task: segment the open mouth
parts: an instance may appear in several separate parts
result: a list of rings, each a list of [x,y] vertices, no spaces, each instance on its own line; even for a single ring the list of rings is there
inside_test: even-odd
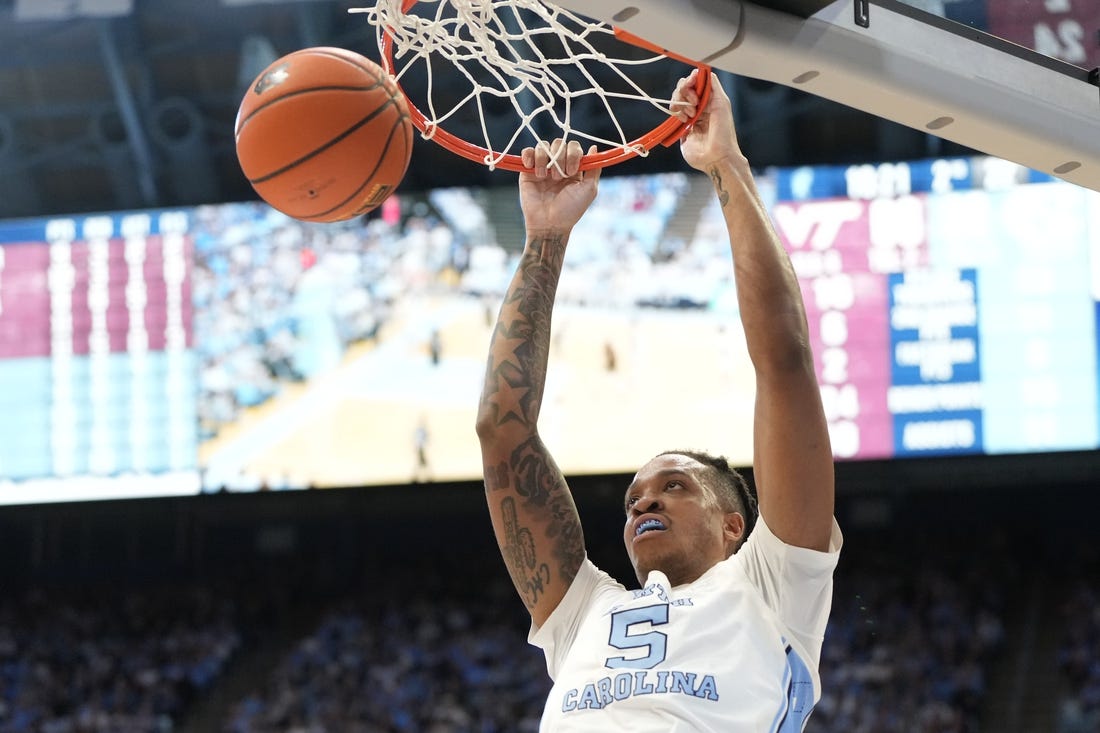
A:
[[[635,536],[636,538],[648,532],[657,531],[665,531],[667,528],[661,520],[654,518],[650,518],[638,524],[635,529]]]

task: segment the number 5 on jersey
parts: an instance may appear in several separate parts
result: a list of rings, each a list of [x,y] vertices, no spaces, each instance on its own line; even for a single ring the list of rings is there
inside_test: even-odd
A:
[[[651,669],[666,659],[667,634],[653,630],[641,633],[632,633],[632,626],[647,623],[653,626],[668,624],[669,608],[668,604],[659,604],[650,606],[619,611],[612,614],[609,644],[617,649],[624,650],[648,648],[648,653],[642,658],[628,658],[624,656],[610,657],[606,659],[605,666],[612,669]]]

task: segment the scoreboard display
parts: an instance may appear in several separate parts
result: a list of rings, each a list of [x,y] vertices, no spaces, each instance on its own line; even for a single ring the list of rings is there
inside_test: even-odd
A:
[[[773,219],[802,283],[834,450],[839,458],[886,458],[928,455],[1025,453],[1098,447],[1096,266],[1100,239],[1100,196],[1090,191],[1052,180],[1000,160],[956,159],[925,163],[794,170],[779,173]]]
[[[197,394],[195,364],[191,354],[190,245],[186,212],[141,213],[13,222],[0,226],[0,403],[0,487],[0,502],[190,493],[197,489],[195,415]],[[38,480],[21,489],[18,482]]]
[[[1100,5],[1094,0],[988,0],[988,32],[1048,56],[1088,69],[1100,67]]]
[[[980,30],[1041,54],[1090,70],[1100,66],[1100,5],[1093,0],[939,0],[932,2],[925,0],[901,0],[905,3],[919,9]]]
[[[450,478],[476,480],[480,470],[472,429],[487,337],[485,313],[500,300],[463,291],[448,259],[464,246],[466,265],[495,260],[506,275],[508,254],[468,240],[485,232],[462,222],[490,222],[476,195],[450,193],[463,216],[429,225],[394,198],[381,220],[326,227],[288,221],[258,203],[0,222],[0,504],[187,494],[228,486],[208,484],[240,476],[236,490],[411,482],[372,471],[392,459],[404,470],[451,447],[462,462]],[[810,167],[770,171],[758,177],[777,232],[790,256],[804,294],[816,367],[836,458],[847,461],[1086,450],[1100,448],[1100,377],[1097,334],[1100,315],[1100,195],[994,158],[955,158],[876,165]],[[606,347],[604,327],[621,316],[623,345],[612,362],[579,361],[564,371],[570,379],[609,380],[603,393],[668,377],[645,359],[630,359],[648,333],[676,332],[714,334],[714,324],[738,318],[729,298],[686,306],[642,292],[624,315],[604,310],[568,320],[567,339]],[[677,387],[687,422],[729,423],[728,410],[715,408],[714,385],[731,384],[737,410],[752,403],[751,369],[726,369]],[[593,220],[613,223],[648,216],[631,190],[657,192],[667,202],[691,187],[640,177],[612,187]],[[724,231],[705,206],[693,242],[694,273],[730,272]],[[696,357],[720,363],[730,355],[726,335],[695,344]],[[590,266],[626,272],[638,265],[638,253],[593,256]],[[319,473],[365,454],[367,441],[393,441],[331,480]],[[609,467],[638,464],[623,439],[623,455],[607,456]],[[747,465],[752,445],[738,444],[730,460]],[[676,283],[683,293],[705,290],[710,284]],[[583,410],[585,406],[548,396],[547,403]],[[566,414],[559,425],[586,424],[587,418]],[[565,472],[588,472],[589,464],[563,465]],[[250,471],[265,460],[272,468],[264,476]],[[664,429],[639,419],[639,430]],[[418,292],[427,299],[402,308]]]

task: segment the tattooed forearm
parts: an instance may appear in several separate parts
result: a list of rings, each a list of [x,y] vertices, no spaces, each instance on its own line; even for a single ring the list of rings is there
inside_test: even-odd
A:
[[[552,462],[538,436],[533,436],[518,446],[512,453],[509,463],[517,478],[517,492],[528,500],[529,505],[545,507],[554,496],[566,490],[560,471]]]
[[[547,538],[551,541],[551,552],[562,572],[570,574],[563,580],[570,581],[583,560],[584,554],[582,528],[574,502],[562,475],[543,445],[540,438],[533,436],[514,450],[509,461],[517,479],[517,493],[525,499],[524,508],[545,526]]]
[[[502,552],[507,568],[515,586],[528,607],[534,607],[550,581],[550,569],[547,563],[538,561],[533,535],[528,528],[520,525],[514,498],[506,497],[501,501],[504,541]]]
[[[551,581],[551,566],[557,570],[561,582],[566,586],[571,583],[584,559],[584,545],[582,527],[572,497],[559,472],[552,465],[545,465],[543,469],[536,469],[541,476],[536,487],[527,483],[527,479],[521,475],[517,482],[518,493],[526,499],[523,503],[523,516],[540,525],[549,544],[550,563],[528,528],[520,524],[516,500],[508,495],[500,501],[500,510],[502,521],[502,553],[515,586],[529,607],[536,603],[546,584]],[[550,458],[543,453],[543,463],[547,463]]]
[[[550,233],[532,237],[527,241],[527,248],[542,262],[556,272],[560,272],[564,260],[566,235],[559,233]]]
[[[559,233],[530,239],[501,311],[490,348],[490,357],[481,404],[481,412],[495,426],[502,426],[512,421],[530,429],[536,424],[545,383],[552,309],[565,251],[565,237]]]
[[[730,197],[729,192],[725,190],[720,171],[716,167],[712,167],[709,172],[712,181],[718,195],[720,204],[723,208],[728,204]]]
[[[490,466],[485,466],[484,471],[485,486],[488,491],[494,491],[510,487],[510,470],[507,462],[502,462],[498,464]]]
[[[530,238],[504,300],[493,335],[478,417],[478,430],[483,446],[485,485],[496,534],[510,577],[527,607],[539,618],[539,608],[560,598],[579,570],[585,554],[581,523],[568,486],[538,434],[537,422],[544,393],[549,353],[552,310],[565,253],[566,234],[551,233]]]

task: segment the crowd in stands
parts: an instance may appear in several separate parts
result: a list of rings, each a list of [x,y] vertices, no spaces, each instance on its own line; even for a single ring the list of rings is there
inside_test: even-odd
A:
[[[322,733],[345,730],[366,733],[535,731],[549,685],[541,652],[526,644],[527,619],[504,576],[473,594],[458,580],[423,571],[382,597],[373,592],[332,610],[309,634],[296,643],[267,681],[235,706],[223,733]],[[822,658],[823,697],[806,730],[816,733],[973,733],[980,730],[979,717],[990,671],[1004,645],[1004,584],[1012,566],[990,575],[980,552],[960,563],[960,556],[941,553],[920,560],[892,551],[874,563],[858,562],[842,568]]]
[[[502,568],[482,562],[479,570],[460,571],[438,558],[368,575],[369,581],[346,584],[356,591],[327,594],[302,593],[296,602],[314,618],[284,644],[277,663],[249,681],[250,689],[225,708],[219,733],[494,733],[535,731],[550,686],[541,652],[525,643],[529,621]],[[247,608],[273,604],[268,592],[291,596],[275,576],[269,586],[239,591],[194,587],[87,594],[80,591],[36,591],[0,600],[0,733],[177,732],[191,705],[219,685],[230,662],[248,655],[263,632],[245,633]],[[821,661],[823,695],[806,729],[811,733],[974,733],[980,730],[989,677],[1006,647],[1004,613],[1020,569],[995,547],[933,548],[919,543],[909,551],[877,546],[875,551],[842,559]],[[1093,577],[1077,576],[1058,595],[1067,600],[1061,612],[1065,641],[1057,653],[1070,693],[1062,707],[1060,733],[1096,731],[1100,665],[1100,602]]]
[[[0,598],[0,732],[12,733],[168,733],[190,703],[211,690],[241,643],[232,603],[204,588],[134,590],[116,593],[101,586],[93,591],[36,591]]]
[[[1100,730],[1100,579],[1100,556],[1094,546],[1077,555],[1085,554],[1080,570],[1070,582],[1064,601],[1056,617],[1062,629],[1062,637],[1058,652],[1058,665],[1063,677],[1064,691],[1059,710],[1058,733],[1093,733]]]
[[[534,732],[550,686],[541,654],[526,643],[527,617],[502,570],[494,580],[469,584],[466,574],[444,574],[424,567],[332,607],[309,634],[294,643],[275,670],[231,710],[222,733],[450,733],[460,731],[483,733]]]
[[[1013,570],[1003,565],[997,575],[992,574],[985,559],[996,555],[979,553],[967,560],[962,552],[953,557],[933,550],[933,557],[917,557],[893,551],[870,566],[866,561],[838,571],[834,599],[834,608],[826,634],[821,663],[823,695],[807,729],[811,733],[974,733],[980,730],[980,720],[989,674],[1005,645],[1005,579]]]

